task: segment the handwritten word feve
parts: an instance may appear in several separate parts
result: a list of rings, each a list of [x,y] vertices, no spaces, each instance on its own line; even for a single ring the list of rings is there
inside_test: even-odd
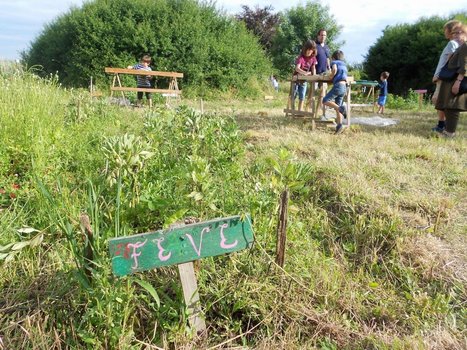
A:
[[[143,241],[139,241],[135,243],[118,244],[115,252],[115,256],[122,256],[122,247],[123,249],[123,259],[133,259],[132,269],[138,269],[139,258],[143,253],[142,249],[148,241],[148,238]],[[167,261],[172,257],[172,252],[167,250],[163,246],[164,237],[159,237],[161,238],[152,239],[152,242],[156,244],[158,249],[157,259],[163,262]],[[201,230],[199,244],[197,245],[192,235],[189,233],[184,234],[190,243],[196,254],[200,257],[202,250],[203,236],[211,231],[210,227],[205,227]],[[232,243],[228,243],[223,230],[228,227],[228,224],[222,224],[219,231],[220,241],[219,246],[223,249],[227,250],[235,248],[238,244],[238,240],[234,240]]]

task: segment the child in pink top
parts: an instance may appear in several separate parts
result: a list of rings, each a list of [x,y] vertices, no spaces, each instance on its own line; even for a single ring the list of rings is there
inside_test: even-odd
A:
[[[316,43],[311,40],[307,40],[304,44],[302,48],[300,56],[296,60],[296,64],[295,68],[294,75],[312,75],[316,74],[316,67],[317,61],[316,56],[317,52]],[[295,88],[293,96],[293,102],[298,94],[299,101],[298,110],[303,110],[303,102],[305,98],[307,85],[306,86],[306,82],[298,82],[295,84]]]

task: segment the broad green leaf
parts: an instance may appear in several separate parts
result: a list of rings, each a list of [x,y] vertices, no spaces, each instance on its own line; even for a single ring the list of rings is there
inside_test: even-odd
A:
[[[199,192],[194,191],[192,192],[188,195],[188,197],[192,198],[196,201],[200,201],[203,197],[203,195]]]
[[[43,234],[39,234],[34,237],[34,238],[30,240],[30,243],[31,247],[35,247],[40,245],[42,243],[44,235]]]
[[[17,232],[22,233],[29,234],[34,232],[38,232],[40,231],[36,229],[31,227],[24,227],[22,228],[17,230]]]
[[[10,252],[7,257],[6,257],[4,261],[6,262],[4,263],[7,263],[13,260],[15,255],[16,255],[16,252]]]
[[[4,246],[0,246],[0,252],[2,252],[9,251],[11,248],[15,243],[15,242],[11,243],[10,243]]]
[[[24,241],[16,243],[12,246],[11,250],[14,251],[23,249],[25,247],[30,245],[30,241],[28,240],[26,241]]]
[[[167,227],[179,220],[186,214],[187,211],[188,210],[183,208],[177,211],[168,218],[166,219],[164,223],[164,227]]]
[[[134,282],[136,282],[138,284],[144,289],[152,296],[156,303],[159,308],[160,306],[160,299],[156,291],[152,285],[145,281],[139,279],[135,279]]]

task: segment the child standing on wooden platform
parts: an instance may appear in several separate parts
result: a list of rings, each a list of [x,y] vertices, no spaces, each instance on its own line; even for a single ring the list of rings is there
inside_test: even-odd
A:
[[[300,56],[297,57],[295,66],[294,75],[316,75],[316,67],[317,61],[316,56],[317,52],[316,43],[311,40],[307,40],[304,44],[302,48]],[[293,94],[293,107],[295,104],[295,99],[298,95],[299,102],[298,109],[300,112],[303,108],[303,103],[305,98],[307,86],[306,82],[296,82]]]
[[[323,99],[323,104],[332,108],[336,111],[336,124],[337,124],[335,132],[337,134],[343,132],[342,118],[346,116],[345,108],[341,108],[342,103],[347,90],[347,79],[348,71],[344,61],[344,55],[342,51],[338,50],[333,53],[332,57],[331,68],[331,75],[333,83],[332,89],[327,93]]]
[[[139,63],[133,66],[128,66],[127,69],[134,69],[146,71],[152,71],[151,67],[149,66],[151,62],[151,57],[148,55],[144,55]],[[138,88],[151,88],[151,76],[145,75],[136,75],[137,85]],[[143,92],[137,91],[137,105],[140,106],[142,105]],[[145,92],[146,98],[148,101],[149,107],[152,107],[152,94],[149,92]]]

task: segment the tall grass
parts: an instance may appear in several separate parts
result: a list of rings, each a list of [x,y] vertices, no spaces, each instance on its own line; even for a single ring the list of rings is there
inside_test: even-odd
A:
[[[466,210],[465,139],[441,140],[430,137],[425,131],[431,122],[427,114],[388,112],[402,122],[392,129],[352,128],[338,138],[325,130],[311,131],[306,123],[283,119],[277,102],[207,103],[205,109],[215,112],[202,115],[192,108],[141,110],[124,109],[90,98],[86,92],[61,89],[54,77],[40,81],[31,72],[2,72],[0,79],[0,151],[0,216],[0,336],[6,349],[75,349],[208,348],[237,347],[304,349],[404,349],[461,348],[465,343],[465,261],[462,255],[465,244]],[[251,250],[202,260],[195,263],[202,306],[209,334],[198,340],[188,328],[187,316],[176,267],[168,267],[123,278],[112,277],[107,249],[108,238],[160,229],[189,216],[202,220],[246,212],[252,215],[256,244]],[[286,186],[291,194],[284,270],[274,265],[278,196]],[[90,218],[93,240],[89,243],[79,220],[84,213]],[[85,245],[92,245],[93,259],[85,259]],[[269,117],[258,117],[256,111],[268,108]]]

